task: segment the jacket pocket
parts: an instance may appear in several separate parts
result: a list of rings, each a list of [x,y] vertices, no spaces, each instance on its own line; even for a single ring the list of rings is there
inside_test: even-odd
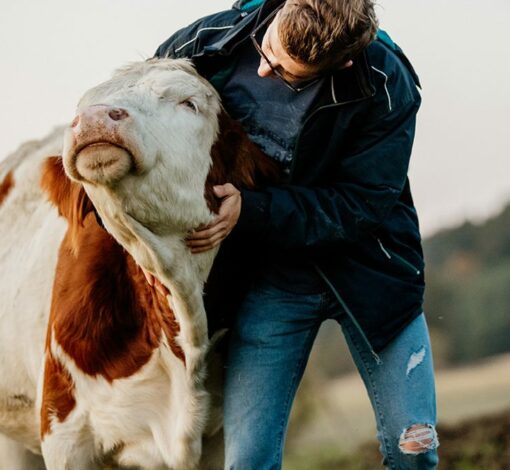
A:
[[[386,257],[387,259],[392,261],[397,264],[410,273],[418,276],[422,274],[422,270],[395,252],[396,251],[390,250],[384,246],[380,238],[374,236],[374,237],[378,244],[382,252]]]

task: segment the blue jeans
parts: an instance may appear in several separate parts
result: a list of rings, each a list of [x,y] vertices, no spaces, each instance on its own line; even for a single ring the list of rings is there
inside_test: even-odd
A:
[[[267,470],[280,469],[287,425],[290,409],[313,343],[321,323],[330,317],[340,322],[353,358],[366,386],[375,414],[381,451],[387,468],[396,470],[415,469],[435,469],[438,461],[437,452],[435,391],[432,358],[428,331],[423,314],[415,319],[379,356],[382,362],[378,364],[350,320],[329,292],[317,294],[297,294],[282,290],[266,282],[261,282],[251,289],[240,310],[231,337],[226,368],[225,395],[225,437],[226,453],[225,470]]]

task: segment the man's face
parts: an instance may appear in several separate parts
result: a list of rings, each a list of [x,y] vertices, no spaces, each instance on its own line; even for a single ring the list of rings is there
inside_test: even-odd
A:
[[[269,77],[274,75],[273,69],[277,70],[283,78],[292,83],[298,84],[305,81],[315,78],[320,74],[319,68],[311,65],[301,63],[291,58],[285,50],[280,40],[278,29],[279,25],[280,11],[268,27],[262,40],[261,47],[262,51],[270,62],[270,65],[262,55],[257,73],[261,77]]]
[[[279,34],[280,20],[280,14],[281,10],[278,10],[273,20],[270,16],[265,22],[271,20],[264,35],[260,46],[256,39],[256,29],[252,34],[252,40],[261,57],[257,73],[261,78],[277,76],[285,82],[287,86],[295,91],[299,91],[310,85],[325,72],[320,66],[307,64],[293,59],[286,51],[281,42]],[[349,60],[341,66],[336,68],[348,68],[353,65],[353,61]],[[264,21],[259,27],[263,27]]]

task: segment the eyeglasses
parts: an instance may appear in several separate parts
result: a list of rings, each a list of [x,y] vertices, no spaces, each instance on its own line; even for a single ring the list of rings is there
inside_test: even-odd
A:
[[[281,71],[276,67],[274,67],[269,59],[263,51],[261,46],[257,41],[256,36],[262,28],[272,21],[281,9],[283,5],[274,11],[266,18],[254,29],[250,35],[250,37],[255,48],[258,53],[266,62],[271,69],[275,76],[277,76],[285,85],[288,88],[295,92],[299,92],[304,90],[316,83],[321,78],[318,77],[308,82],[302,86],[297,86],[284,77]]]

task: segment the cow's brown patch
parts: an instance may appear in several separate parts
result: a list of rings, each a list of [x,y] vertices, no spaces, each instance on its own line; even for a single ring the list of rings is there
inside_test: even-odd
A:
[[[14,186],[14,177],[12,171],[10,171],[4,178],[0,185],[0,206],[6,198],[9,193]]]
[[[87,215],[95,209],[82,186],[73,182],[66,176],[61,157],[55,156],[47,158],[42,167],[41,182],[41,186],[46,192],[51,202],[58,208],[59,214],[66,218],[69,222],[69,234],[71,243],[75,252],[79,250],[78,236],[77,232],[83,227],[84,220]]]
[[[99,375],[109,381],[133,375],[149,360],[155,348],[159,346],[163,332],[167,336],[171,349],[175,355],[184,361],[183,351],[176,343],[179,326],[166,298],[147,283],[143,274],[132,258],[98,223],[89,200],[79,185],[70,181],[63,172],[61,162],[52,159],[46,165],[42,183],[44,188],[49,188],[50,196],[69,221],[69,227],[60,248],[53,291],[49,328],[53,328],[56,341],[84,373],[94,376]],[[51,187],[56,184],[60,189]]]
[[[220,201],[214,196],[213,186],[231,183],[239,189],[256,189],[265,185],[278,182],[281,178],[281,170],[277,163],[262,152],[255,144],[251,142],[239,123],[231,119],[223,110],[219,117],[220,131],[217,139],[211,150],[212,165],[206,182],[205,195],[210,211],[218,212]]]
[[[74,393],[74,385],[71,377],[59,360],[53,357],[48,350],[45,362],[45,371],[43,387],[41,410],[41,426],[40,428],[41,438],[51,432],[51,424],[52,418],[56,417],[62,423],[74,408],[76,404]]]

